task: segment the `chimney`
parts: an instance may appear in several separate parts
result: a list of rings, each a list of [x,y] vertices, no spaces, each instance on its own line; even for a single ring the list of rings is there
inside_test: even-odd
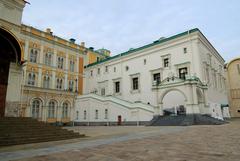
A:
[[[84,47],[85,46],[85,42],[81,42],[81,46]]]
[[[48,34],[52,34],[52,32],[50,28],[47,28],[46,31]]]
[[[75,43],[76,40],[74,38],[70,38],[69,40],[71,43]]]

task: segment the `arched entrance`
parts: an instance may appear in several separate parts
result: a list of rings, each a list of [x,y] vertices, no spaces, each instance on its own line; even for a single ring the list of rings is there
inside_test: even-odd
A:
[[[1,75],[0,84],[0,117],[4,117],[6,101],[6,95],[8,82],[8,78],[9,72],[10,62],[20,63],[21,61],[21,49],[20,45],[14,35],[12,34],[8,31],[4,29],[0,28],[0,77]]]
[[[181,90],[175,89],[171,89],[164,92],[161,98],[162,102],[162,105],[163,115],[185,115],[186,113],[186,103],[187,99],[185,95]]]

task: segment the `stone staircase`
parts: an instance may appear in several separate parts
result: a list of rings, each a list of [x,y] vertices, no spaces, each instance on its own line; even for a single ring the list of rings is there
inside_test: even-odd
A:
[[[42,122],[40,122],[35,119],[30,118],[6,117],[2,117],[4,118],[0,118],[0,147],[3,146],[34,143],[63,140],[83,137],[85,136],[78,133],[74,133],[73,131],[69,131],[60,127],[55,126]]]
[[[221,120],[220,120],[207,115],[195,114],[191,114],[193,115],[187,115],[169,116],[154,116],[154,118],[150,121],[149,126],[182,126],[199,125],[220,125],[228,122]]]

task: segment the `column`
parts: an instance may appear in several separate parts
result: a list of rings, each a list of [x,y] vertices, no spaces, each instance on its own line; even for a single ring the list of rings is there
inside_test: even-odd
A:
[[[53,56],[53,65],[52,63],[53,67],[57,67],[57,51],[54,47]]]
[[[52,73],[52,80],[51,87],[49,88],[55,89],[56,87],[56,83],[55,85],[56,81],[56,72],[54,70]]]
[[[42,70],[43,69],[39,68],[38,73],[38,82],[37,87],[41,87],[42,85],[41,86],[42,82]]]
[[[39,63],[42,64],[43,64],[43,60],[44,54],[43,49],[44,51],[44,48],[41,44],[40,51],[40,58]]]
[[[67,72],[69,68],[68,65],[68,54],[66,54],[66,60],[65,65],[65,69]]]
[[[68,77],[66,72],[64,75],[64,89],[68,89]]]
[[[29,41],[27,40],[25,40],[25,44],[24,53],[24,60],[28,60],[28,55],[29,55],[28,51],[29,45]]]

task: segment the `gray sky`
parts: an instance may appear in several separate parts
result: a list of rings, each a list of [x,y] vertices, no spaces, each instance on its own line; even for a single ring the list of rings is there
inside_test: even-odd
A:
[[[23,23],[30,25],[39,29],[44,30],[49,27],[53,30],[54,34],[66,39],[75,38],[79,44],[83,40],[88,48],[91,46],[98,49],[103,47],[110,50],[113,55],[129,50],[129,48],[136,48],[152,42],[162,37],[167,37],[194,28],[199,28],[208,39],[224,58],[227,61],[240,55],[240,0],[28,0],[31,4],[25,7],[23,15]]]

